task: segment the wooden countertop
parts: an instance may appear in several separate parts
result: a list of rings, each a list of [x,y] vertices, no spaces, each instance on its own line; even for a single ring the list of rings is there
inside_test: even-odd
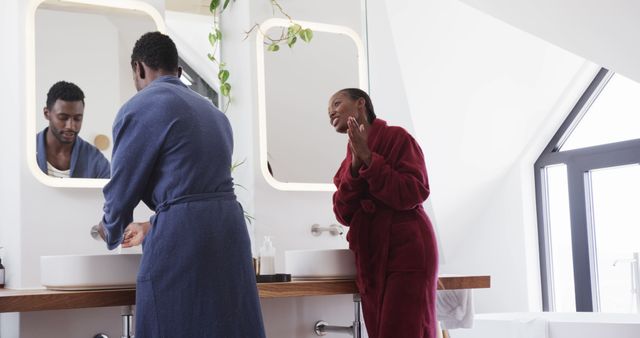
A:
[[[135,304],[135,289],[102,290],[58,291],[42,289],[24,290],[0,289],[0,312],[20,312],[67,309],[131,305]],[[353,294],[357,293],[357,288],[354,280],[311,280],[309,281],[295,281],[284,283],[261,283],[257,284],[260,298],[269,298]],[[440,289],[467,289],[490,288],[490,276],[440,276]]]

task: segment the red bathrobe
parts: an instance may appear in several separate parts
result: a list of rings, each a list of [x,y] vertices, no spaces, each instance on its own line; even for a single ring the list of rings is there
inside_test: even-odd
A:
[[[431,223],[422,206],[430,192],[423,154],[417,142],[403,128],[388,126],[384,120],[377,119],[369,126],[368,145],[373,157],[370,166],[361,168],[356,179],[350,174],[351,152],[348,147],[346,156],[334,178],[337,189],[333,197],[334,211],[339,222],[350,227],[347,237],[350,248],[355,254],[357,270],[356,280],[362,299],[363,314],[368,333],[370,338],[436,338],[435,294],[437,285],[437,273],[438,257],[436,239]]]

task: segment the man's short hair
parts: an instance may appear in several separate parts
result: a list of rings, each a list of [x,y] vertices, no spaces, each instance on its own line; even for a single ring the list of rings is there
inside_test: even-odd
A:
[[[168,71],[178,71],[178,54],[176,46],[170,37],[159,32],[148,32],[141,36],[135,43],[131,57],[132,68],[134,62],[142,62],[152,69],[156,70],[160,69]]]
[[[84,99],[85,97],[83,92],[78,86],[73,83],[64,81],[59,81],[52,86],[49,90],[47,94],[47,98],[46,105],[50,111],[53,107],[53,106],[57,100],[61,100],[71,102],[77,101],[81,101],[83,105],[85,104]]]

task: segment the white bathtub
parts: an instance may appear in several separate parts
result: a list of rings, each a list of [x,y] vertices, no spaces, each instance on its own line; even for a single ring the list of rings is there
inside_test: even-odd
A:
[[[474,327],[470,329],[458,329],[449,331],[451,338],[640,338],[640,314],[587,313],[543,313],[508,313],[476,314],[474,320]]]

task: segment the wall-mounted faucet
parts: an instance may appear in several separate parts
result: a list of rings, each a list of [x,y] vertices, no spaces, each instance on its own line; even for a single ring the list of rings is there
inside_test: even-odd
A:
[[[311,227],[311,231],[312,235],[316,236],[320,236],[322,232],[328,232],[332,235],[335,236],[344,234],[344,229],[341,225],[335,224],[331,224],[330,226],[326,227],[322,227],[318,224],[313,224]]]
[[[613,265],[614,267],[621,263],[626,263],[630,264],[630,274],[631,290],[630,290],[633,300],[633,308],[631,312],[640,313],[640,253],[634,251],[633,258],[629,259],[618,259],[614,261]]]
[[[98,241],[103,241],[103,240],[100,235],[99,229],[99,225],[95,225],[91,227],[90,233],[92,238]]]

